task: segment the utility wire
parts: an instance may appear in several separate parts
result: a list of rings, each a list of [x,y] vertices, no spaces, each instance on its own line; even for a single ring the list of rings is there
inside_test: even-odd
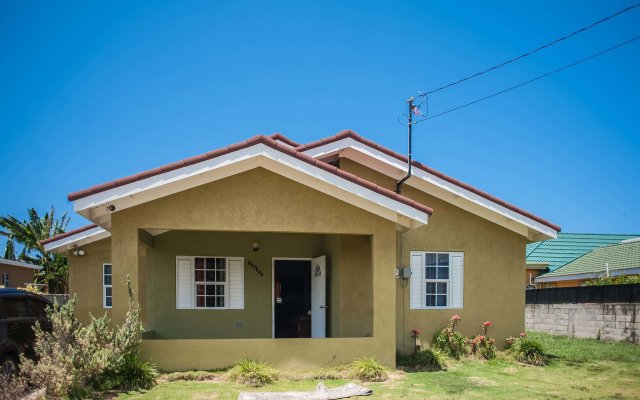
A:
[[[574,36],[622,14],[640,6],[640,2],[635,4],[597,21],[589,25],[575,31],[569,34],[554,40],[548,43],[530,51],[479,72],[443,86],[433,90],[424,93],[417,96],[419,97],[437,92],[448,88],[477,77],[516,61],[526,57]]]
[[[640,39],[640,35],[614,46],[562,67],[546,73],[524,82],[476,100],[434,115],[412,122],[415,124],[438,117],[469,106],[521,87],[559,72],[609,52],[624,46]]]

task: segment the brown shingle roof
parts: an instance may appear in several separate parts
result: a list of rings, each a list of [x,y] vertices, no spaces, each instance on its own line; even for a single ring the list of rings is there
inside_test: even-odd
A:
[[[175,162],[153,169],[142,172],[71,193],[68,196],[68,200],[72,201],[105,191],[160,174],[208,160],[242,149],[258,144],[263,144],[292,156],[300,160],[334,174],[387,197],[431,215],[434,210],[413,200],[370,182],[338,168],[300,152],[280,138],[281,143],[271,137],[261,135],[257,135],[245,141],[230,145],[224,148]]]
[[[90,224],[61,234],[47,239],[41,240],[39,243],[43,245],[48,243],[62,239],[83,232],[97,227],[97,225],[95,224]]]

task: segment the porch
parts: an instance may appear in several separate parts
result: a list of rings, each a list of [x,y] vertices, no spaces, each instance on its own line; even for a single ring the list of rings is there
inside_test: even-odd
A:
[[[174,370],[196,368],[220,368],[228,366],[243,358],[264,359],[284,367],[307,367],[347,362],[366,354],[376,354],[374,335],[374,293],[372,235],[170,230],[146,228],[139,230],[139,270],[145,272],[139,276],[140,299],[144,312],[143,353],[163,368]],[[388,273],[388,284],[393,286],[393,275]]]

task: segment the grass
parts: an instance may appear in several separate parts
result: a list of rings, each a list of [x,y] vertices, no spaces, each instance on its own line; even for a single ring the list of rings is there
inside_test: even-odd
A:
[[[640,345],[561,337],[530,333],[530,338],[540,341],[550,357],[549,365],[542,367],[523,366],[504,353],[500,353],[496,359],[488,361],[465,359],[458,361],[449,361],[447,371],[424,372],[414,372],[390,371],[389,381],[364,384],[375,391],[371,398],[416,399],[514,399],[556,398],[561,399],[640,399]],[[314,390],[320,378],[329,387],[339,386],[349,381],[344,379],[327,379],[343,376],[325,371],[321,374],[309,372],[301,374],[302,380],[292,380],[283,375],[283,379],[260,389],[251,389],[239,384],[223,380],[207,381],[183,381],[165,382],[144,393],[136,392],[120,395],[119,399],[236,399],[239,392],[250,390],[267,391]]]

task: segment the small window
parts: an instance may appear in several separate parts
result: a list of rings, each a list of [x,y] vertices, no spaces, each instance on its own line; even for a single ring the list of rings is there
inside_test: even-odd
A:
[[[448,253],[425,253],[425,307],[447,307],[449,304],[448,298],[449,290],[449,277],[450,273],[449,269],[450,265]]]
[[[112,308],[112,264],[103,264],[103,308]]]
[[[8,272],[2,274],[2,286],[7,287],[11,286],[10,285],[10,275]]]
[[[227,258],[214,257],[195,257],[194,262],[194,278],[196,293],[196,308],[226,308],[225,299],[227,277]]]

